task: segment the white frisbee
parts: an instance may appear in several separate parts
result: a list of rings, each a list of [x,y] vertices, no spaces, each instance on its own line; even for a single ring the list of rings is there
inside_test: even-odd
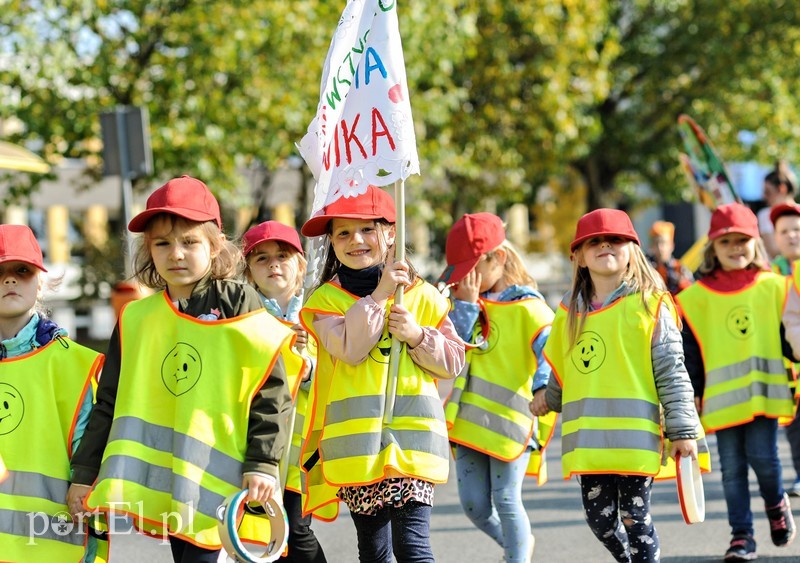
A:
[[[287,518],[282,505],[272,497],[266,505],[261,504],[243,503],[249,491],[245,489],[227,497],[223,505],[218,508],[217,515],[218,520],[217,525],[221,541],[226,552],[235,562],[248,563],[271,563],[278,560],[282,556],[288,540],[289,527]],[[258,555],[250,551],[240,538],[238,532],[242,520],[245,514],[255,517],[268,519],[270,526],[270,537],[264,540],[264,552]]]
[[[677,473],[677,485],[679,501],[684,521],[688,524],[704,522],[705,517],[705,506],[704,491],[700,468],[697,459],[682,456],[678,453],[675,460]]]

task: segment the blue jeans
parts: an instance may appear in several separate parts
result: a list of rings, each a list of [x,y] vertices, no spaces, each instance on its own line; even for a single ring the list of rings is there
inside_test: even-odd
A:
[[[459,495],[462,507],[473,524],[504,548],[506,562],[526,562],[529,555],[531,530],[529,519],[522,501],[522,483],[531,453],[530,447],[518,458],[511,462],[505,462],[458,444],[456,452],[456,467]]]
[[[433,563],[434,559],[430,543],[430,524],[431,506],[411,501],[399,508],[386,506],[373,515],[351,513],[357,532],[359,559],[360,563],[392,563],[393,551],[398,563]]]
[[[750,498],[748,478],[748,466],[752,468],[756,475],[760,492],[766,506],[771,507],[780,503],[784,493],[781,478],[781,465],[778,457],[777,442],[777,419],[758,417],[752,421],[738,426],[716,431],[716,435],[724,493],[728,510],[728,520],[733,534],[740,533],[754,534],[753,517],[750,506]]]

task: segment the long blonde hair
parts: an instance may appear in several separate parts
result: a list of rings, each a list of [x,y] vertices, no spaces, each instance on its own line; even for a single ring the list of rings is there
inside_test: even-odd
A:
[[[134,253],[134,277],[143,285],[150,288],[160,290],[166,287],[166,282],[156,269],[150,250],[153,226],[160,222],[168,223],[170,233],[178,224],[187,228],[199,226],[209,242],[211,253],[211,279],[232,279],[240,275],[243,261],[241,250],[232,242],[226,239],[224,235],[214,221],[199,222],[186,219],[170,213],[159,213],[149,220],[143,234],[137,241]]]
[[[593,294],[594,288],[589,269],[578,264],[577,256],[573,256],[573,280],[569,299],[567,324],[570,346],[574,345],[583,329]],[[622,279],[639,292],[645,309],[649,315],[655,318],[657,311],[651,311],[648,305],[648,297],[654,293],[667,292],[665,284],[658,272],[653,268],[638,244],[632,241],[627,241],[630,248],[630,260]],[[575,254],[582,251],[583,243],[575,250]]]
[[[495,260],[498,248],[505,251],[506,259],[503,270],[503,281],[510,285],[525,285],[537,290],[537,284],[535,280],[528,271],[520,255],[511,242],[506,239],[495,249],[485,254],[487,260]]]
[[[709,240],[703,248],[702,262],[697,271],[704,276],[712,273],[722,267],[714,249],[713,240]],[[752,262],[747,265],[744,269],[770,270],[769,263],[766,250],[760,237],[755,237],[755,254]]]

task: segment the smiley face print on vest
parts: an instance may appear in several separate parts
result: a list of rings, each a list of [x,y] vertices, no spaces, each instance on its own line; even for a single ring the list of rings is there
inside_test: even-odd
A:
[[[728,314],[726,320],[726,325],[729,331],[738,339],[748,339],[753,333],[753,317],[751,309],[747,306],[736,306]]]
[[[591,331],[585,331],[580,336],[572,350],[571,355],[571,360],[579,372],[586,374],[590,373],[598,369],[604,362],[606,355],[606,346],[599,334]]]
[[[388,364],[389,360],[392,342],[392,338],[387,329],[385,330],[382,335],[376,346],[370,351],[369,356],[373,361],[383,364]]]
[[[484,354],[490,352],[497,344],[500,339],[498,325],[493,321],[489,321],[488,332],[485,336],[479,331],[476,331],[477,333],[474,338],[474,342],[478,346],[472,350],[472,354]]]
[[[24,414],[24,402],[22,396],[16,388],[8,384],[0,383],[0,435],[8,434],[17,428],[21,422]]]
[[[171,349],[162,362],[161,372],[162,380],[166,388],[175,396],[179,396],[191,390],[197,384],[202,372],[202,360],[198,351],[190,344],[179,342]]]

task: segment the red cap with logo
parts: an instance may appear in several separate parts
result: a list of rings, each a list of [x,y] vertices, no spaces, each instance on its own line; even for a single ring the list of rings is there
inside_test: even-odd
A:
[[[22,225],[8,225],[0,225],[0,263],[15,261],[21,262],[32,265],[42,271],[47,272],[43,265],[43,257],[41,249],[32,231],[29,227]]]
[[[772,207],[770,211],[770,219],[774,227],[780,217],[788,215],[795,215],[800,216],[800,205],[793,203],[782,203]]]
[[[618,236],[632,241],[640,246],[640,242],[629,216],[624,211],[606,208],[601,208],[587,213],[580,218],[577,224],[575,237],[570,245],[570,249],[573,253],[581,243],[591,238],[599,236]]]
[[[300,231],[306,237],[322,236],[326,234],[329,222],[334,218],[342,218],[368,220],[383,219],[390,223],[394,223],[396,215],[394,200],[387,192],[376,186],[369,185],[365,193],[354,197],[341,197],[323,208],[314,216],[304,223]]]
[[[738,203],[730,203],[718,207],[712,214],[710,222],[710,227],[707,235],[709,240],[713,240],[729,233],[736,233],[743,234],[752,238],[759,237],[758,221],[756,215],[745,205]]]
[[[129,222],[128,229],[132,232],[144,232],[148,221],[157,214],[166,213],[176,215],[192,221],[202,222],[214,221],[221,230],[222,224],[219,205],[216,199],[206,185],[200,180],[185,175],[179,178],[174,178],[153,192],[147,199],[145,211],[140,213]]]
[[[446,245],[446,258],[448,266],[439,278],[438,283],[455,284],[461,281],[475,266],[483,255],[499,247],[506,240],[505,231],[501,219],[492,213],[482,212],[474,214],[466,214],[453,225],[448,234]]]
[[[246,257],[255,247],[263,242],[270,241],[282,241],[292,246],[303,256],[303,251],[299,236],[295,229],[277,221],[267,221],[255,226],[246,231],[242,238],[243,246],[243,253]]]

